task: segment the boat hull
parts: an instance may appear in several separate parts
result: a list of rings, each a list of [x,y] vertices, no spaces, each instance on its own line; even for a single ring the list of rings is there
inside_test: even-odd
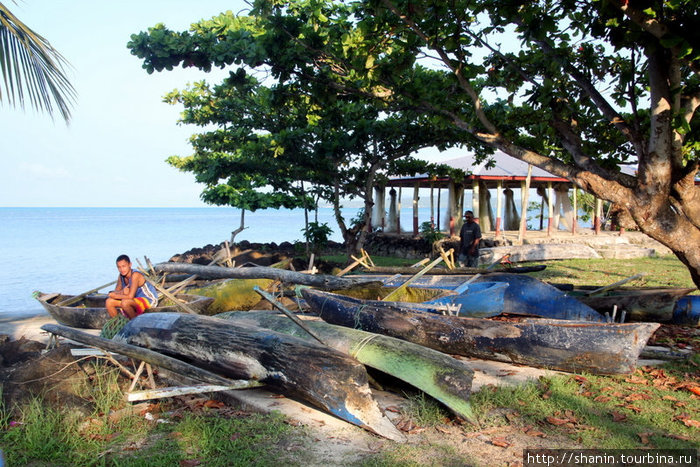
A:
[[[656,323],[631,323],[625,324],[580,322],[534,318],[522,318],[517,321],[500,321],[488,319],[437,315],[393,305],[364,304],[344,299],[336,295],[311,289],[304,289],[302,293],[312,310],[327,322],[402,339],[446,353],[573,372],[585,371],[600,374],[615,374],[630,373],[635,370],[639,354],[654,331],[660,326]]]
[[[153,313],[141,315],[129,321],[113,339],[146,348],[166,355],[184,360],[198,367],[230,378],[261,381],[287,394],[293,394],[349,422],[391,439],[402,441],[406,439],[381,412],[369,389],[367,373],[363,365],[350,357],[320,344],[308,342],[289,335],[262,328],[231,323],[214,317],[177,313]]]
[[[601,313],[612,313],[616,305],[618,317],[624,309],[627,321],[633,321],[674,322],[674,310],[678,301],[697,289],[687,288],[661,287],[619,287],[599,294],[589,295],[590,292],[600,288],[600,286],[580,286],[565,284],[555,284],[555,286],[569,295]]]
[[[342,353],[356,358],[359,362],[405,381],[441,402],[456,414],[470,420],[473,415],[468,399],[471,392],[473,371],[461,362],[440,352],[402,340],[386,336],[329,324],[319,320],[304,320],[304,324],[327,345]],[[249,325],[270,329],[313,342],[314,338],[287,317],[272,311],[240,311],[223,313],[215,316],[238,324]]]
[[[109,314],[104,306],[108,295],[100,294],[89,295],[77,303],[69,306],[60,306],[56,304],[73,297],[72,295],[46,294],[40,294],[36,298],[51,316],[59,323],[71,327],[87,329],[101,329],[110,318]],[[212,302],[213,298],[186,294],[177,294],[176,298],[183,300],[188,307],[197,313],[204,313]],[[149,309],[146,313],[163,312],[177,312],[181,310],[173,304],[169,304],[169,300],[165,299],[160,302],[159,306]]]

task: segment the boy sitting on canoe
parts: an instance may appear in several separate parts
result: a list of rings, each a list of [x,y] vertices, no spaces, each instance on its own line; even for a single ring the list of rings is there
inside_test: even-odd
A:
[[[141,314],[146,310],[157,305],[157,292],[153,286],[147,282],[142,273],[132,269],[130,258],[124,254],[117,257],[116,264],[120,274],[117,283],[117,288],[113,291],[109,292],[106,302],[106,308],[111,317],[116,317],[119,311],[128,319],[132,319]]]

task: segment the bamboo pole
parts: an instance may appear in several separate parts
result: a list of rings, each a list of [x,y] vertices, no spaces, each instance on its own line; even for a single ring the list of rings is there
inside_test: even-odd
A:
[[[527,213],[529,193],[532,171],[532,165],[528,164],[528,170],[525,182],[523,186],[521,186],[521,216],[519,232],[518,237],[518,244],[522,245],[523,240],[527,225]]]

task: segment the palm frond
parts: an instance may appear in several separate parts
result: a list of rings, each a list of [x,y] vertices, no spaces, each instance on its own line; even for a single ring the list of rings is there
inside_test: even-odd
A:
[[[57,111],[67,123],[71,116],[70,109],[76,98],[76,93],[66,76],[64,71],[69,62],[44,38],[33,31],[13,15],[4,5],[0,2],[0,72],[3,78],[0,82],[0,102],[6,101],[10,106],[25,108],[25,101],[29,101],[32,107],[39,111],[44,111],[53,116]]]

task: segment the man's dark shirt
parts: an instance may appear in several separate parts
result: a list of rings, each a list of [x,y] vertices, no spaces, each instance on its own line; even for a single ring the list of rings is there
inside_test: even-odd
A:
[[[460,251],[462,255],[469,255],[469,250],[475,239],[482,237],[481,232],[479,225],[475,222],[465,222],[461,228],[460,233]],[[474,253],[470,256],[478,256],[478,246],[474,249]]]

